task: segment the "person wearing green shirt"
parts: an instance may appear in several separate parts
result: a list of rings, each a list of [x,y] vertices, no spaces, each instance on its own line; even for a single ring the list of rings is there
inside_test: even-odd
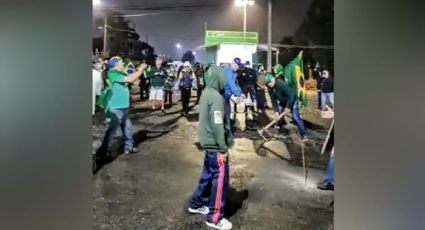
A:
[[[277,119],[282,113],[287,114],[292,113],[292,118],[298,128],[300,136],[303,142],[307,141],[305,127],[302,119],[299,112],[298,103],[296,103],[297,99],[297,93],[295,89],[287,82],[281,79],[273,77],[272,73],[267,73],[265,77],[265,82],[269,90],[269,93],[272,105],[275,112],[275,119]]]
[[[108,61],[109,69],[107,73],[107,77],[111,84],[108,94],[107,103],[108,113],[111,119],[111,121],[104,137],[100,150],[101,157],[107,157],[104,154],[110,151],[111,144],[118,128],[121,127],[124,141],[124,154],[135,153],[139,151],[134,147],[134,143],[131,130],[131,123],[129,119],[129,106],[130,94],[128,84],[136,81],[143,72],[146,67],[146,64],[141,64],[134,73],[127,75],[125,70],[123,61],[121,57],[115,56]]]
[[[156,60],[155,66],[151,67],[146,71],[145,76],[145,77],[150,79],[151,87],[150,92],[149,99],[152,103],[152,109],[155,110],[156,108],[156,103],[159,102],[161,103],[161,108],[162,112],[165,112],[164,107],[164,86],[165,80],[167,77],[167,73],[165,69],[162,65],[163,63],[162,59],[158,58]]]

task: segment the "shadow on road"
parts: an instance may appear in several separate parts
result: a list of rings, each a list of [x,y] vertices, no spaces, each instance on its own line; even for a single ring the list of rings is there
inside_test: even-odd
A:
[[[133,134],[134,146],[137,147],[141,143],[149,139],[157,138],[164,135],[178,127],[174,124],[182,117],[177,115],[177,117],[166,121],[160,124],[156,125],[148,129],[144,129],[140,130]],[[121,137],[118,137],[114,143],[113,143],[110,151],[108,151],[104,148],[100,147],[93,156],[93,174],[95,174],[104,166],[112,162],[116,159],[122,154],[122,150],[121,152],[123,142]]]
[[[228,196],[227,203],[225,209],[225,216],[230,218],[231,217],[237,213],[243,206],[243,202],[248,198],[249,194],[247,189],[242,190],[238,192],[235,188],[229,187],[228,192]]]

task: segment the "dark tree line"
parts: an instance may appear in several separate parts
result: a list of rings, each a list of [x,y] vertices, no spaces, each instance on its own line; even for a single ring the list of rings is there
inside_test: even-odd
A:
[[[280,44],[315,46],[315,45],[326,46],[332,46],[334,43],[334,0],[314,0],[310,5],[303,21],[296,31],[293,36],[283,37]],[[318,61],[322,67],[333,69],[334,54],[333,50],[323,49],[304,49],[304,63],[314,66]],[[302,48],[280,48],[280,54],[279,60],[280,64],[285,65],[289,63],[299,52]]]
[[[129,58],[135,60],[146,60],[148,63],[153,64],[155,56],[154,52],[154,48],[145,42],[139,40],[140,36],[133,27],[132,22],[123,17],[121,13],[111,11],[107,13],[107,23],[108,27],[107,32],[108,57],[119,55],[125,58]],[[97,50],[102,52],[103,46],[103,33],[102,36],[98,38],[93,38],[93,51]],[[95,20],[95,26],[104,28],[104,17]]]

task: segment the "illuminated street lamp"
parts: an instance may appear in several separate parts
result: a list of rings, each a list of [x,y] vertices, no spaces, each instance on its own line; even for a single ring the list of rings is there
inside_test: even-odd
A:
[[[245,41],[246,26],[247,16],[247,5],[252,5],[250,6],[254,5],[254,0],[235,0],[235,5],[238,6],[243,6],[244,8],[244,14],[243,25],[244,39],[244,43]]]
[[[107,28],[108,30],[107,21],[107,17],[105,14],[104,18],[103,35],[103,53],[104,57],[106,55],[107,47]],[[92,3],[93,7],[98,6],[102,4],[101,0],[92,0]]]

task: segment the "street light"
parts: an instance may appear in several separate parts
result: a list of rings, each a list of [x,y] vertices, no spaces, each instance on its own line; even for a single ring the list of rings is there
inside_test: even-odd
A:
[[[243,6],[244,8],[244,16],[243,23],[244,39],[244,43],[245,41],[246,28],[247,14],[247,5],[252,5],[250,6],[254,5],[254,0],[235,0],[235,5],[238,6]]]
[[[106,56],[107,46],[107,28],[108,30],[107,21],[107,15],[105,15],[104,18],[104,23],[103,30],[104,28],[103,35],[103,55]],[[92,5],[94,6],[98,6],[102,4],[101,0],[92,0]],[[101,28],[99,27],[98,27],[99,29]]]
[[[242,6],[247,4],[248,5],[254,5],[254,0],[235,0],[235,5],[238,6]]]

